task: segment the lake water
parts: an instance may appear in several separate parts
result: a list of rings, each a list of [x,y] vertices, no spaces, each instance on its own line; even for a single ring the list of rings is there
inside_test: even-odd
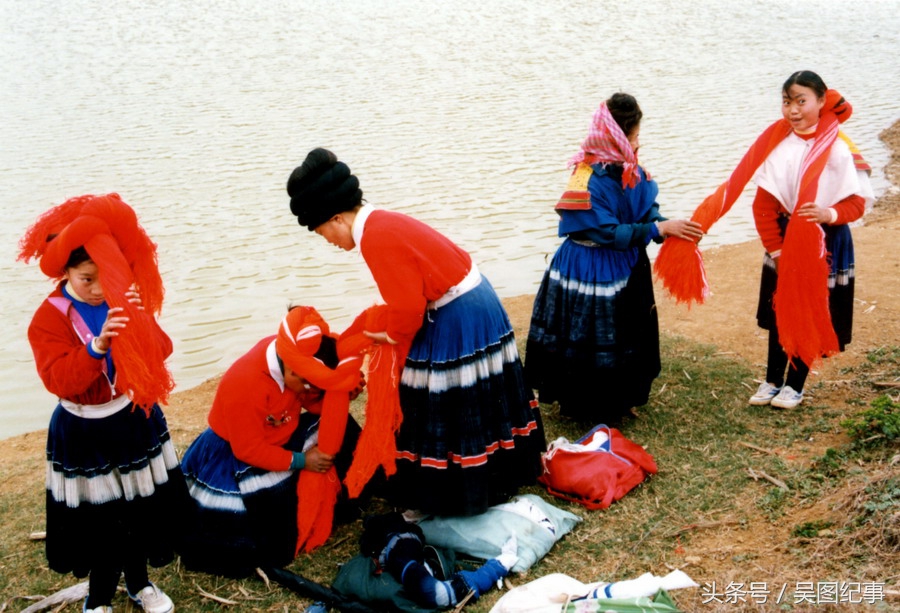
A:
[[[260,337],[271,334],[289,303],[314,304],[338,330],[378,297],[370,276],[358,255],[339,251],[295,224],[284,188],[287,176],[313,146],[331,147],[358,175],[369,203],[412,214],[438,228],[468,250],[504,297],[534,292],[558,241],[553,206],[567,180],[566,162],[577,150],[599,101],[618,90],[634,93],[643,109],[641,161],[660,183],[662,209],[669,217],[688,216],[704,196],[726,177],[758,133],[780,115],[780,83],[796,69],[814,69],[854,105],[854,116],[845,127],[873,165],[876,192],[887,189],[882,170],[889,157],[877,135],[900,117],[900,73],[897,62],[900,2],[801,2],[693,0],[416,2],[409,0],[304,1],[212,0],[174,1],[0,0],[0,26],[4,76],[0,88],[0,182],[3,188],[0,240],[0,438],[45,427],[55,402],[38,380],[25,332],[33,311],[52,287],[36,266],[15,262],[18,238],[42,211],[75,195],[116,191],[133,206],[158,247],[168,297],[161,322],[176,343],[171,365],[180,391],[220,373]],[[706,247],[755,238],[746,195],[704,241]]]

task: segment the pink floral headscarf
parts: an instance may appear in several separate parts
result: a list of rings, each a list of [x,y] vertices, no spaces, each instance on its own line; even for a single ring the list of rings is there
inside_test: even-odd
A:
[[[623,187],[634,187],[640,179],[637,156],[623,131],[613,118],[604,101],[594,114],[588,135],[582,143],[581,150],[570,159],[568,166],[572,166],[581,162],[589,164],[604,163],[622,164],[624,168],[622,178]]]

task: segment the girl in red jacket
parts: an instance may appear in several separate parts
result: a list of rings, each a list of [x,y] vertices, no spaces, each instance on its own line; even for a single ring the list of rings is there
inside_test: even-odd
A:
[[[83,610],[108,613],[122,573],[131,599],[149,613],[169,613],[175,609],[171,599],[148,579],[147,565],[160,566],[171,561],[187,494],[166,421],[156,401],[165,401],[174,384],[164,362],[172,350],[172,343],[153,318],[161,309],[163,289],[156,262],[156,248],[139,224],[133,210],[117,194],[75,197],[43,214],[21,240],[20,259],[39,258],[42,272],[60,282],[34,315],[27,332],[39,374],[47,389],[61,399],[50,420],[47,445],[46,520],[46,553],[51,570],[89,578],[89,591]]]
[[[852,107],[839,92],[828,88],[818,74],[805,70],[792,74],[782,86],[782,116],[761,133],[726,180],[700,204],[692,216],[704,233],[730,210],[752,176],[758,187],[753,206],[755,224],[766,251],[760,287],[757,315],[759,326],[770,332],[766,378],[749,400],[749,404],[785,409],[795,408],[802,402],[804,385],[812,363],[841,351],[851,341],[855,268],[853,244],[848,224],[860,218],[874,198],[868,176],[869,167],[839,127],[852,115]],[[664,287],[680,302],[703,302],[710,291],[697,245],[683,241],[665,241],[653,266]]]
[[[314,308],[302,306],[292,308],[279,327],[279,334],[264,338],[228,368],[220,381],[208,418],[209,427],[187,449],[181,462],[195,506],[195,523],[180,555],[189,569],[237,577],[252,573],[256,567],[283,567],[292,561],[298,546],[299,505],[334,504],[322,492],[306,487],[302,477],[312,473],[338,481],[348,470],[361,429],[347,413],[349,399],[356,398],[364,385],[358,362],[340,359],[337,338]],[[334,412],[323,412],[327,394],[341,394],[335,387],[346,381],[356,389],[343,392],[343,404]],[[336,454],[328,452],[321,437],[329,427],[335,427]],[[329,532],[331,508],[327,509]]]
[[[779,282],[779,273],[790,273],[793,267],[783,268],[782,259],[791,260],[790,242],[786,240],[789,224],[812,223],[820,225],[824,236],[824,250],[828,255],[827,287],[813,287],[827,304],[825,330],[836,339],[829,352],[843,351],[851,339],[855,276],[853,240],[848,224],[864,216],[867,201],[871,204],[873,196],[868,177],[869,168],[838,129],[838,124],[850,117],[851,107],[838,93],[827,88],[820,76],[810,71],[798,71],[791,76],[782,86],[782,114],[791,129],[761,164],[754,177],[757,187],[753,208],[755,223],[765,250],[757,315],[759,326],[769,331],[767,370],[765,380],[748,402],[752,405],[768,405],[781,409],[794,408],[802,402],[804,386],[809,370],[810,356],[796,355],[791,360],[783,345],[784,330],[789,332],[793,322],[777,312],[791,299],[794,288],[806,298],[811,294],[784,279]],[[815,181],[814,200],[804,198],[803,185],[813,173],[818,155],[824,165]],[[836,115],[837,120],[826,129],[825,114]],[[814,318],[813,313],[805,312],[803,317]]]

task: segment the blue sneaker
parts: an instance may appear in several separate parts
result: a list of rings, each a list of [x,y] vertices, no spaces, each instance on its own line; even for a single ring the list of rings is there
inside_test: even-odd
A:
[[[803,391],[795,391],[791,386],[784,386],[781,390],[771,401],[771,406],[775,408],[784,409],[792,409],[798,406],[803,400]]]

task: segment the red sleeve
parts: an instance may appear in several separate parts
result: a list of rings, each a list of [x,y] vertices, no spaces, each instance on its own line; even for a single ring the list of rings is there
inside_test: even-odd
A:
[[[832,207],[838,214],[837,219],[830,225],[841,225],[850,223],[859,219],[864,215],[865,209],[865,199],[861,196],[854,194],[836,203]]]
[[[283,392],[266,371],[264,354],[253,350],[236,362],[227,370],[219,384],[209,416],[209,426],[220,436],[229,442],[236,458],[248,464],[268,471],[283,471],[289,469],[293,454],[282,447],[296,428],[300,411],[299,403],[291,390]],[[278,427],[266,425],[266,415],[279,417],[287,410],[292,418],[291,424]]]
[[[777,222],[778,216],[786,212],[774,196],[762,188],[758,188],[753,203],[753,214],[756,227],[764,247],[769,254],[777,257],[782,249],[783,239]]]
[[[111,396],[108,382],[102,370],[103,360],[94,358],[88,352],[87,348],[75,332],[69,319],[49,302],[44,301],[36,311],[28,329],[28,338],[33,352],[38,373],[48,391],[61,398],[84,404],[95,404],[108,401]]]

